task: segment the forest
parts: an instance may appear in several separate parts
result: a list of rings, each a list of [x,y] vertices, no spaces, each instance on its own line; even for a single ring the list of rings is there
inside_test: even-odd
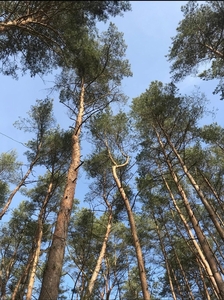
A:
[[[133,76],[130,61],[126,58],[127,46],[123,34],[110,19],[125,15],[132,7],[132,1],[0,1],[0,53],[1,75],[18,80],[26,73],[31,77],[55,74],[53,88],[59,95],[57,100],[66,112],[72,125],[65,129],[61,127],[54,115],[55,100],[47,95],[42,99],[30,100],[30,109],[27,114],[19,117],[14,126],[31,137],[24,145],[23,162],[19,159],[15,149],[0,153],[0,300],[199,300],[224,300],[224,129],[217,121],[201,126],[201,120],[208,114],[212,114],[207,105],[207,97],[198,88],[193,88],[190,94],[184,94],[177,86],[180,81],[193,73],[203,81],[213,81],[217,83],[213,93],[224,100],[224,1],[189,1],[181,7],[183,17],[179,24],[167,50],[167,59],[170,65],[170,82],[164,83],[155,78],[141,94],[129,101],[122,89],[123,79]],[[88,182],[88,189],[83,190],[83,199],[79,199],[76,194],[77,185],[84,180]],[[99,32],[98,27],[100,23],[109,25],[105,31]],[[13,203],[18,195],[22,195],[22,199],[15,208]],[[91,146],[91,153],[85,154],[85,141]]]

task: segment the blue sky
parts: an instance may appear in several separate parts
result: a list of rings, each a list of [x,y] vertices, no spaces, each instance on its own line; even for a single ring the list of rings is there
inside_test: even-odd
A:
[[[132,11],[124,13],[124,17],[116,17],[111,20],[117,26],[119,31],[123,32],[127,47],[127,58],[130,61],[133,77],[128,78],[123,81],[123,92],[131,99],[138,96],[147,89],[151,81],[155,80],[159,80],[167,84],[170,80],[170,64],[165,57],[171,44],[171,37],[176,35],[176,28],[179,22],[182,18],[180,7],[188,2],[185,1],[131,1],[132,7]],[[43,80],[39,77],[31,78],[28,74],[16,80],[5,76],[0,75],[1,83],[0,138],[0,153],[15,149],[18,153],[18,159],[24,160],[23,154],[27,149],[16,141],[24,143],[32,136],[21,131],[13,127],[13,124],[20,116],[25,118],[27,112],[36,99],[44,99],[49,93],[49,88],[53,86],[53,76],[48,76]],[[219,96],[214,96],[212,92],[216,86],[216,82],[204,82],[201,80],[190,76],[178,85],[180,89],[180,93],[185,94],[191,93],[195,85],[200,86],[201,90],[211,101],[210,107],[218,109],[216,121],[223,126],[223,121],[222,114],[224,107],[224,102],[219,100]],[[62,128],[67,128],[72,124],[66,113],[66,109],[59,103],[57,94],[48,95],[54,99],[54,110],[56,119]],[[82,199],[84,187],[87,182],[84,175],[81,177],[77,187],[76,197]],[[13,201],[13,206],[17,205],[21,198],[18,194]],[[100,29],[106,29],[107,25],[100,24]],[[213,120],[205,118],[204,122],[208,123]]]

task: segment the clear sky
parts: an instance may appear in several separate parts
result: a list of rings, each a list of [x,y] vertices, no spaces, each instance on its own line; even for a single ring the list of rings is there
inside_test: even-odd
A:
[[[124,13],[124,17],[117,17],[111,20],[117,26],[119,31],[124,33],[124,38],[128,47],[127,50],[127,58],[130,62],[133,74],[133,77],[125,79],[123,83],[123,90],[130,100],[144,92],[152,81],[157,80],[167,83],[171,80],[169,72],[170,65],[165,57],[171,45],[171,37],[176,35],[176,28],[179,22],[182,18],[182,14],[180,7],[188,2],[185,1],[131,1],[132,7],[132,11]],[[23,153],[27,150],[24,146],[16,141],[24,143],[32,136],[14,128],[13,124],[20,116],[25,118],[27,112],[34,103],[36,99],[44,99],[49,93],[48,88],[53,87],[53,76],[48,76],[44,81],[39,77],[32,78],[28,75],[21,77],[17,81],[9,77],[0,75],[1,83],[1,88],[0,131],[0,153],[8,151],[13,149],[17,150],[19,159],[24,161]],[[222,116],[224,109],[224,102],[219,100],[219,96],[214,96],[212,92],[216,86],[216,82],[203,82],[202,80],[192,77],[188,77],[178,85],[182,94],[187,94],[191,92],[195,85],[200,86],[201,90],[211,101],[210,107],[218,109],[216,121],[223,126],[224,124]],[[72,124],[66,113],[66,109],[59,103],[57,94],[48,95],[54,99],[55,117],[62,128],[67,128]],[[84,195],[83,190],[83,184],[88,181],[82,176],[77,187],[76,197],[82,200]],[[19,203],[20,196],[18,194],[13,201],[13,206]],[[208,123],[212,121],[205,118],[204,122]],[[99,25],[106,29],[107,25]]]

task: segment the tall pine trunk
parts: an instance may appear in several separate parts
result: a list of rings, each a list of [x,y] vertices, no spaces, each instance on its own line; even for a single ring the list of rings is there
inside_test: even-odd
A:
[[[213,290],[217,298],[218,298],[218,288],[210,267],[198,243],[196,238],[187,222],[186,218],[185,217],[182,213],[180,209],[168,184],[168,183],[163,175],[162,176],[163,180],[167,189],[168,190],[173,203],[176,210],[182,222],[183,223],[187,233],[195,248],[196,249],[192,249],[192,252],[196,252],[198,257],[199,269],[202,267],[205,271],[207,275],[210,280]],[[204,277],[203,280],[203,285],[206,279]]]
[[[179,154],[176,148],[172,142],[171,141],[169,137],[163,129],[164,134],[166,137],[167,141],[169,144],[173,152],[176,156],[183,170],[186,175],[197,193],[209,215],[217,231],[222,239],[223,241],[224,239],[224,230],[221,225],[216,214],[216,213],[210,204],[207,200],[199,186],[195,180],[193,176],[192,176],[183,160]]]
[[[37,231],[35,240],[35,244],[36,248],[35,249],[34,256],[31,268],[30,273],[27,291],[26,296],[26,300],[31,300],[32,298],[32,292],[34,284],[37,266],[40,254],[41,244],[43,233],[43,218],[46,210],[46,206],[51,196],[51,195],[53,188],[53,182],[51,181],[49,185],[47,193],[43,202],[42,205],[38,218],[37,225]]]
[[[90,280],[88,284],[86,293],[83,298],[83,300],[87,300],[90,299],[94,286],[95,283],[101,268],[101,266],[103,259],[105,256],[108,239],[111,231],[112,223],[112,210],[110,209],[109,213],[107,226],[106,231],[104,238],[104,239],[99,256],[94,270]]]
[[[168,259],[168,257],[164,244],[159,226],[156,218],[154,212],[153,213],[153,218],[155,223],[157,235],[158,235],[161,251],[162,251],[165,263],[165,265],[167,273],[169,283],[171,292],[173,299],[173,300],[177,300],[177,299],[174,288],[172,277],[172,266],[170,266]]]
[[[84,82],[82,82],[81,87],[80,97],[79,104],[79,109],[72,137],[72,154],[71,161],[68,172],[67,177],[67,182],[65,188],[63,197],[60,204],[60,208],[57,216],[56,225],[52,240],[52,243],[49,251],[48,258],[43,276],[42,284],[40,293],[39,300],[57,300],[58,297],[59,287],[62,270],[64,256],[68,229],[70,218],[73,206],[74,197],[80,164],[80,139],[81,127],[83,118],[84,110],[84,97],[85,89]]]
[[[217,262],[217,261],[211,249],[206,237],[203,232],[195,215],[188,200],[184,190],[180,183],[178,178],[173,168],[171,163],[168,158],[166,154],[164,146],[159,134],[155,127],[154,128],[155,132],[157,136],[158,141],[163,151],[170,173],[183,200],[184,205],[187,213],[192,224],[200,244],[205,256],[208,263],[210,267],[218,288],[218,290],[219,300],[224,299],[224,283],[221,275],[218,269]]]
[[[131,232],[133,239],[133,243],[135,248],[138,265],[139,273],[144,300],[150,300],[150,294],[148,288],[147,280],[143,257],[140,242],[138,237],[136,225],[134,217],[131,206],[129,200],[121,183],[117,175],[117,168],[124,167],[128,162],[128,158],[125,163],[121,165],[114,164],[112,167],[112,171],[114,180],[122,198],[124,202],[128,216],[129,221],[131,230]],[[109,147],[107,147],[110,158],[113,163],[115,163],[112,157],[108,148]]]

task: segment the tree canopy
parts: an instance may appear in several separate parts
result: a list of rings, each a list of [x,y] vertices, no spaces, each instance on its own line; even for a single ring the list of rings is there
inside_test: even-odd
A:
[[[127,47],[123,35],[113,22],[108,22],[108,28],[102,32],[98,31],[98,22],[105,22],[129,10],[132,5],[127,1],[1,1],[0,6],[0,57],[3,75],[20,76],[29,71],[31,76],[46,74],[56,68],[53,88],[57,94],[59,104],[67,109],[71,126],[62,129],[54,114],[55,99],[46,98],[33,101],[26,116],[21,116],[14,126],[18,129],[29,133],[29,138],[23,145],[27,148],[20,161],[14,149],[0,154],[0,216],[1,222],[0,241],[0,300],[63,300],[160,300],[165,299],[184,300],[189,299],[224,300],[223,262],[224,218],[224,127],[217,122],[201,125],[204,115],[209,114],[207,97],[197,88],[184,95],[177,85],[178,81],[195,72],[204,80],[220,79],[216,92],[222,92],[223,52],[223,23],[224,7],[221,1],[189,2],[181,8],[185,18],[180,22],[168,56],[173,65],[171,82],[165,83],[155,79],[149,85],[147,89],[131,100],[123,93],[122,84],[124,78],[132,76],[131,66],[126,56]],[[81,185],[81,198],[77,199],[77,185]],[[209,68],[201,71],[204,61]]]
[[[182,6],[183,18],[179,23],[176,36],[172,38],[172,44],[169,51],[168,58],[171,63],[171,74],[174,81],[178,81],[191,74],[197,75],[204,80],[218,79],[219,83],[214,92],[221,94],[221,99],[224,99],[223,84],[223,79],[224,54],[223,50],[224,10],[224,5],[223,1],[204,1],[203,3],[198,1],[190,1],[184,6]]]
[[[41,73],[46,73],[57,67],[60,61],[65,62],[65,53],[70,43],[79,43],[84,28],[91,30],[95,27],[97,21],[105,21],[111,16],[115,16],[131,9],[128,1],[31,1],[27,2],[15,1],[2,1],[0,4],[0,35],[1,39],[0,48],[1,72],[6,75],[11,75],[16,76],[18,68],[23,72],[30,71],[31,76]]]

